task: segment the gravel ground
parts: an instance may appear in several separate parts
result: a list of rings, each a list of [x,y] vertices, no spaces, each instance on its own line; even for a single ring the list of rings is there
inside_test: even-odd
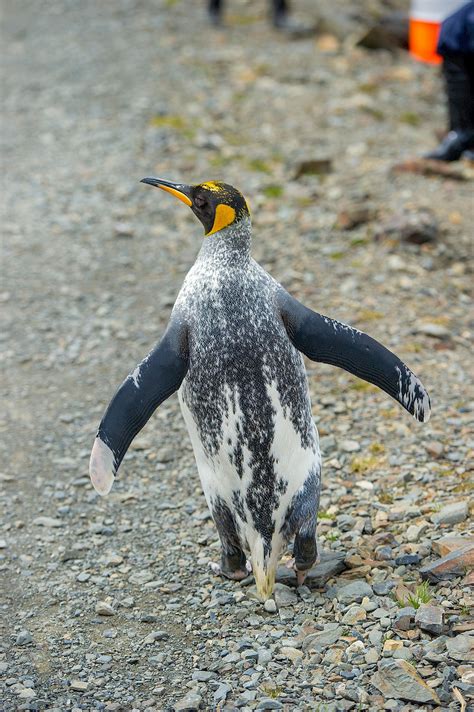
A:
[[[345,2],[317,3],[343,30],[295,42],[274,34],[265,21],[264,3],[229,1],[229,29],[211,33],[199,2],[17,0],[4,6],[3,201],[2,315],[3,365],[0,562],[2,582],[1,710],[350,710],[466,709],[474,681],[468,665],[472,652],[472,542],[468,506],[473,402],[469,387],[472,230],[472,182],[391,171],[393,164],[432,147],[445,122],[438,71],[384,51],[373,53],[354,47],[358,21],[340,18]],[[99,419],[116,386],[161,334],[181,282],[200,246],[202,228],[185,207],[137,182],[149,173],[187,182],[221,178],[244,190],[254,211],[254,256],[305,304],[366,330],[393,349],[420,375],[432,396],[433,418],[421,427],[384,394],[334,368],[308,363],[311,392],[325,460],[319,538],[325,561],[300,590],[281,572],[273,605],[256,602],[251,578],[241,584],[214,579],[206,563],[219,555],[215,530],[208,514],[176,397],[165,403],[132,446],[111,496],[100,499],[86,477],[89,452]],[[432,560],[463,545],[464,559],[437,584],[429,571]],[[421,223],[427,241],[422,245],[400,239],[407,222]],[[313,2],[295,2],[303,17],[317,19]]]

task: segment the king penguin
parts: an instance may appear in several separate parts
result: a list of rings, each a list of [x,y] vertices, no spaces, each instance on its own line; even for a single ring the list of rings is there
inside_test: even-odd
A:
[[[273,592],[277,563],[286,546],[293,540],[294,567],[299,585],[317,558],[316,526],[321,480],[321,460],[318,435],[312,416],[308,384],[302,354],[314,361],[337,366],[383,389],[419,421],[428,421],[431,406],[426,389],[412,371],[395,355],[371,337],[350,326],[312,311],[294,298],[251,257],[251,220],[246,200],[240,192],[228,184],[213,181],[192,186],[149,177],[141,182],[160,188],[187,204],[203,225],[206,236],[195,263],[184,280],[163,337],[122,383],[109,405],[100,424],[90,457],[90,475],[93,486],[102,495],[108,494],[128,446],[160,404],[176,391],[191,440],[202,485],[222,545],[221,562],[214,569],[234,581],[248,576],[248,555],[260,598],[265,601]]]

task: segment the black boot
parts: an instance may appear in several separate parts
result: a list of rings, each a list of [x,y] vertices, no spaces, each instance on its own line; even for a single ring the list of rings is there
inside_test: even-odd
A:
[[[474,148],[474,131],[450,131],[445,137],[436,149],[424,155],[424,158],[449,162],[456,161],[460,159],[464,152]]]
[[[444,56],[443,65],[443,70],[445,78],[450,130],[439,146],[433,151],[425,155],[425,158],[450,162],[459,160],[464,152],[474,148],[474,59],[466,55]]]

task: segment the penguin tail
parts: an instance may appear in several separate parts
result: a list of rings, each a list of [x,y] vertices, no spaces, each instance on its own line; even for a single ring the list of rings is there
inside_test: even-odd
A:
[[[256,583],[257,592],[261,601],[264,602],[270,598],[273,592],[275,583],[276,567],[268,568],[253,566],[253,571]]]
[[[258,536],[251,546],[251,556],[252,570],[254,575],[258,596],[263,602],[270,598],[273,592],[275,583],[276,571],[278,561],[274,551],[270,550],[270,552],[265,551],[264,543]]]

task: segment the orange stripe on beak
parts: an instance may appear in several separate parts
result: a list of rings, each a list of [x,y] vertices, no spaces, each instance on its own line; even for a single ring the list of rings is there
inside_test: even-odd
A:
[[[192,202],[188,196],[176,189],[166,185],[158,185],[158,187],[174,196],[190,207],[192,206]]]

